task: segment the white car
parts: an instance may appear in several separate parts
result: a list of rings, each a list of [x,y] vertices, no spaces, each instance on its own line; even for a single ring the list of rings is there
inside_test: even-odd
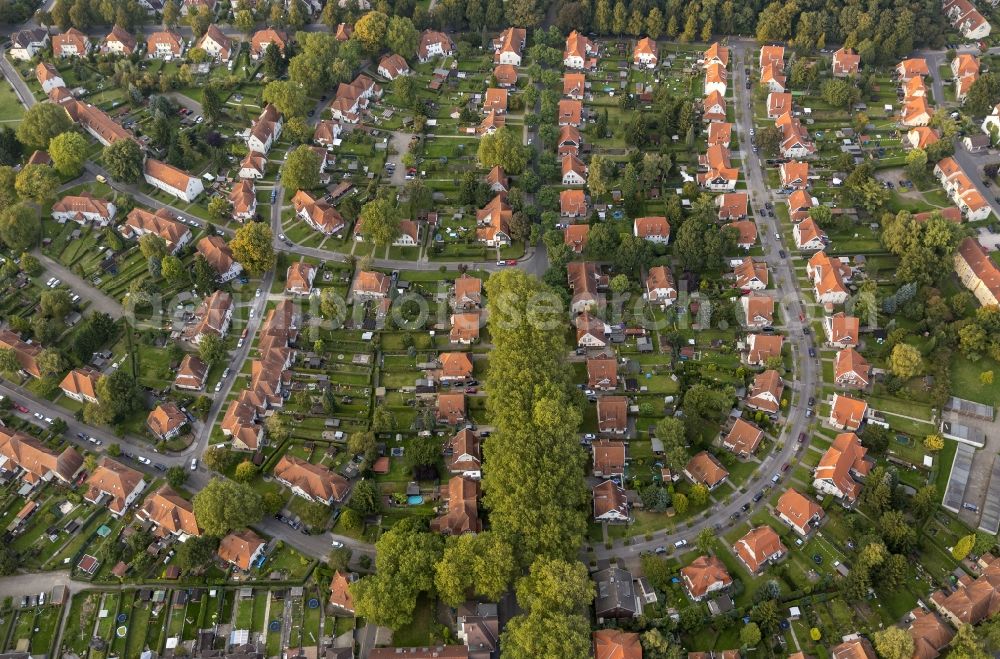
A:
[[[254,318],[255,314],[255,309],[253,308],[251,308],[249,314],[249,318]]]
[[[260,297],[260,296],[262,292],[260,288],[258,288],[255,293],[255,297]]]
[[[343,542],[336,540],[332,540],[331,545],[332,547],[337,548],[341,548],[344,546]]]
[[[43,420],[44,418],[42,414],[37,412],[32,415],[38,420]]]
[[[222,379],[223,380],[228,376],[230,372],[230,368],[226,367],[223,372],[221,380]]]
[[[191,471],[196,471],[198,466],[198,459],[196,458],[192,458],[191,460],[190,467]]]
[[[687,545],[687,540],[681,539],[683,540],[679,540],[674,543],[675,547],[682,547]]]
[[[55,278],[54,277],[47,280],[46,285],[47,287],[51,287],[53,283],[55,280]]]
[[[215,392],[219,392],[221,389],[222,383],[220,380],[216,385],[214,389]]]
[[[150,465],[151,464],[151,460],[150,459],[143,456],[137,456],[136,459],[142,464],[146,465]]]
[[[44,419],[45,423],[50,424],[54,423],[53,422],[53,419],[50,417],[45,417]]]
[[[242,348],[244,341],[243,337],[238,340],[237,347],[238,348]]]

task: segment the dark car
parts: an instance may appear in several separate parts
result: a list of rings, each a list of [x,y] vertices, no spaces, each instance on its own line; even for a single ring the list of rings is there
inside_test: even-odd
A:
[[[761,491],[754,495],[753,500],[754,502],[758,502],[762,499],[764,495],[764,491]]]
[[[798,443],[802,444],[806,441],[807,437],[806,433],[802,432],[800,432],[797,439]]]
[[[809,397],[808,401],[808,405],[811,407],[815,405],[816,399],[813,397]]]
[[[779,257],[782,258],[786,258],[786,252],[783,250],[779,250]]]
[[[814,348],[810,347],[808,351],[809,352],[809,356],[815,358],[816,356],[816,352]]]

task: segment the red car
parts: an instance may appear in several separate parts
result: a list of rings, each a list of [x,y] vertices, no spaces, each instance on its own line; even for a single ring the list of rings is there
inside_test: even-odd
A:
[[[513,266],[517,264],[517,260],[515,259],[510,259],[506,261],[506,264],[509,266]]]
[[[465,389],[465,393],[470,394],[474,394],[478,391],[477,387],[468,387]]]
[[[23,413],[29,413],[29,412],[28,408],[27,408],[22,405],[15,405],[15,408],[18,412]]]

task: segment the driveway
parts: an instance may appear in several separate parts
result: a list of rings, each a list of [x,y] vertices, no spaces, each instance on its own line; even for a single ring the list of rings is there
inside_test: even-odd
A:
[[[405,185],[406,181],[405,177],[406,172],[401,160],[403,153],[404,155],[408,150],[410,142],[414,135],[397,131],[392,133],[391,137],[389,141],[390,150],[396,152],[389,156],[387,162],[393,162],[396,166],[395,170],[390,180],[393,186],[401,187]]]
[[[92,285],[92,284],[58,262],[36,250],[32,253],[40,260],[47,274],[57,277],[65,284],[90,304],[90,308],[116,318],[122,315],[123,309],[120,303]]]

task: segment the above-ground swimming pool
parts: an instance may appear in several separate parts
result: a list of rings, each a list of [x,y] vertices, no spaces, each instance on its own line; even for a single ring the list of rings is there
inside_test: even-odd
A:
[[[410,495],[407,499],[408,505],[419,505],[423,503],[423,497],[420,495]]]

